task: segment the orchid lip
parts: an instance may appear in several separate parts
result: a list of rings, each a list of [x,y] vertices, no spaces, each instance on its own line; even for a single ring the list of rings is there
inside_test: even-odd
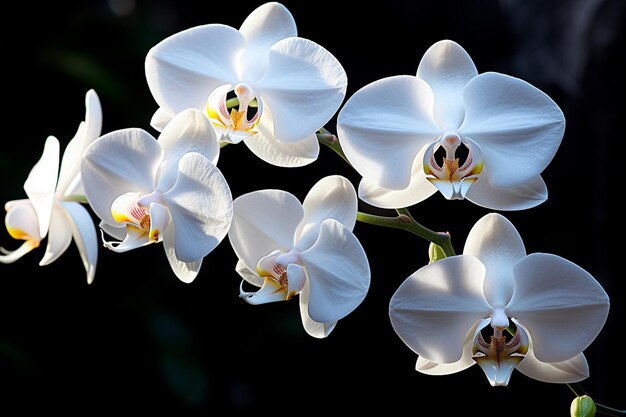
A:
[[[464,199],[471,186],[478,178],[483,169],[484,162],[480,148],[474,141],[466,137],[461,137],[456,131],[446,131],[438,139],[429,146],[424,154],[423,164],[425,176],[448,200]]]
[[[221,136],[221,142],[237,143],[244,139],[257,133],[255,129],[260,121],[263,111],[263,104],[255,89],[247,83],[238,83],[233,88],[232,84],[223,85],[217,88],[209,95],[206,106],[206,112],[213,125]]]

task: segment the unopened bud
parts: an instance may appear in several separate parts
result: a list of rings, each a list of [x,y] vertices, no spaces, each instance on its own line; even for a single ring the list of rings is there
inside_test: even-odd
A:
[[[592,398],[586,395],[575,397],[571,404],[570,411],[571,417],[594,417],[596,414],[596,407],[595,403]]]

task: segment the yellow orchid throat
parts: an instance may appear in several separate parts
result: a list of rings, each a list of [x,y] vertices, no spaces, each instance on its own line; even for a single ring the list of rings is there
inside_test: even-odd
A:
[[[209,96],[206,106],[207,115],[214,126],[222,136],[220,140],[228,142],[237,142],[258,132],[254,130],[260,121],[263,110],[262,102],[253,88],[245,83],[240,83],[233,88],[229,85],[222,86],[213,91]]]

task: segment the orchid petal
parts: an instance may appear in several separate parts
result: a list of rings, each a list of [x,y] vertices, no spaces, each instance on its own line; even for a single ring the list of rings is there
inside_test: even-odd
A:
[[[507,314],[517,319],[527,328],[533,343],[534,353],[537,359],[543,362],[561,362],[576,356],[590,345],[602,328],[607,318],[609,307],[609,299],[602,287],[589,273],[575,264],[556,255],[537,253],[527,256],[518,262],[514,267],[515,289],[512,299],[507,307]]]
[[[163,232],[163,247],[164,247],[167,259],[175,275],[184,283],[191,283],[197,276],[202,265],[203,258],[198,259],[190,262],[183,262],[176,257],[175,240],[176,236],[175,229],[175,224],[171,223]]]
[[[70,225],[74,241],[79,251],[87,276],[87,283],[91,284],[94,280],[98,256],[98,240],[97,233],[90,214],[81,204],[74,202],[60,202],[67,215],[68,224]]]
[[[542,178],[538,175],[523,184],[501,188],[494,187],[489,183],[489,179],[487,175],[481,175],[470,188],[466,196],[468,200],[480,206],[495,210],[525,210],[539,205],[547,200],[548,194],[546,185]],[[486,168],[483,173],[488,170]]]
[[[39,227],[37,215],[34,208],[29,200],[16,200],[6,204],[7,213],[5,217],[5,224],[8,232],[13,238],[25,241],[19,248],[13,251],[8,251],[1,247],[0,250],[3,254],[0,257],[0,262],[5,264],[14,262],[32,250],[38,247],[42,238],[39,236]]]
[[[347,85],[347,78],[344,69],[334,56],[320,45],[306,39],[293,37],[279,41],[270,48],[267,71],[255,86],[265,104],[272,109],[275,137],[280,142],[297,142],[308,137],[326,124],[335,114],[345,97]]]
[[[309,315],[309,311],[308,307],[309,303],[310,286],[307,282],[299,295],[299,302],[301,318],[305,331],[311,336],[319,339],[327,337],[335,327],[337,323],[336,321],[327,323],[321,323],[313,320]]]
[[[399,190],[390,189],[379,186],[365,178],[361,180],[358,191],[360,199],[367,203],[376,207],[392,209],[412,206],[426,199],[437,192],[437,188],[429,181],[426,178],[423,167],[424,152],[430,147],[426,144],[418,153],[413,164],[410,182],[406,188]]]
[[[160,107],[155,111],[152,117],[150,123],[153,128],[159,132],[163,130],[168,123],[172,120],[175,115],[167,112],[167,111]]]
[[[72,240],[72,235],[71,228],[64,210],[60,206],[55,206],[52,213],[48,235],[46,251],[39,265],[44,266],[53,262],[67,250]]]
[[[170,225],[171,217],[168,208],[156,202],[152,202],[149,207],[150,223],[150,228],[148,236],[150,240],[155,242],[159,242],[163,240],[163,231]]]
[[[120,242],[118,241],[104,241],[103,237],[103,245],[108,249],[118,253],[122,253],[148,245],[156,242],[149,239],[149,235],[148,232],[141,228],[135,226],[131,224],[126,224],[126,234],[124,240]]]
[[[159,136],[158,141],[164,151],[164,161],[160,168],[157,188],[162,191],[170,189],[175,182],[178,175],[178,167],[180,158],[187,153],[196,152],[202,155],[215,165],[218,160],[220,150],[216,133],[207,117],[196,109],[186,109],[174,117]]]
[[[344,225],[347,229],[352,231],[356,222],[358,206],[356,193],[352,184],[344,177],[338,175],[328,176],[318,181],[311,189],[303,201],[304,217],[296,232],[295,238],[299,249],[302,250],[309,248],[316,240],[319,234],[319,229],[323,220],[328,219],[334,219]]]
[[[264,280],[264,278],[259,276],[259,275],[251,270],[247,267],[245,265],[241,260],[238,260],[235,269],[238,274],[247,282],[257,287],[262,287]]]
[[[260,6],[251,13],[242,24],[239,30],[245,38],[247,43],[246,48],[239,62],[240,76],[241,80],[256,81],[263,75],[267,67],[268,56],[270,47],[277,42],[285,38],[297,36],[297,29],[293,17],[286,7],[279,3],[273,2],[269,2]]]
[[[416,364],[416,371],[429,375],[448,375],[462,371],[477,363],[472,358],[473,355],[472,348],[475,332],[477,328],[483,328],[490,323],[490,319],[484,319],[476,322],[467,332],[464,341],[462,357],[458,361],[450,363],[440,363],[428,360],[421,356],[418,357]]]
[[[240,286],[240,297],[249,304],[257,305],[275,302],[284,301],[287,299],[287,289],[274,280],[268,277],[266,277],[262,286],[260,289],[254,292],[247,292],[243,291],[243,280]]]
[[[233,206],[234,216],[228,236],[234,252],[247,268],[254,271],[258,261],[273,250],[281,250],[288,253],[293,247],[294,234],[304,215],[302,206],[298,199],[291,194],[281,190],[261,190],[245,194],[235,199]]]
[[[468,331],[477,321],[489,316],[491,307],[484,298],[482,286],[486,268],[478,259],[468,255],[462,255],[445,258],[421,268],[404,281],[392,297],[389,312],[393,328],[406,345],[419,355],[431,361],[441,363],[453,363],[459,361],[462,357],[465,339]]]
[[[431,89],[423,80],[412,76],[396,76],[379,80],[360,89],[349,99],[339,113],[337,129],[343,150],[350,163],[364,178],[380,187],[396,190],[406,189],[410,184],[416,156],[424,147],[436,140],[440,132],[432,116],[433,96]]]
[[[576,356],[570,359],[561,362],[547,363],[539,361],[534,355],[531,348],[524,359],[517,365],[516,369],[527,376],[534,379],[542,382],[555,383],[572,383],[579,382],[589,377],[589,368],[584,354],[580,353]]]
[[[280,142],[275,138],[273,117],[269,106],[265,106],[261,120],[256,129],[257,133],[244,139],[245,145],[258,157],[266,162],[276,166],[285,167],[299,167],[307,165],[317,160],[319,153],[319,143],[315,134],[312,134],[306,138],[298,142],[286,143]]]
[[[77,131],[73,139],[67,145],[63,155],[57,188],[57,194],[61,194],[65,196],[76,195],[82,195],[84,192],[80,178],[80,166],[85,149],[95,140],[100,136],[102,125],[102,111],[100,102],[95,90],[89,90],[85,96],[85,107],[86,109],[84,122],[81,122]]]
[[[179,160],[179,175],[173,187],[163,195],[171,214],[176,233],[175,246],[177,259],[184,262],[193,262],[207,255],[219,244],[226,235],[230,226],[233,215],[233,204],[230,190],[225,179],[217,167],[201,154],[195,153],[188,153]]]
[[[145,63],[145,69],[148,86],[160,108],[159,113],[174,115],[188,108],[204,110],[209,94],[222,84],[236,83],[238,78],[236,68],[238,58],[246,44],[242,34],[234,28],[218,24],[209,24],[188,29],[170,36],[156,45],[148,52]],[[161,120],[160,115],[155,115],[155,120]]]
[[[558,106],[544,93],[523,80],[497,73],[483,73],[472,79],[465,87],[464,96],[466,112],[465,119],[458,133],[473,139],[478,143],[483,151],[487,175],[491,186],[502,188],[521,184],[527,182],[541,173],[553,158],[561,142],[564,133],[565,123],[563,114]]]
[[[424,55],[418,67],[417,76],[427,82],[434,92],[434,117],[441,129],[457,129],[462,123],[465,116],[463,97],[463,90],[468,81],[479,74],[469,54],[458,44],[450,40],[444,40],[436,43],[429,48]]]
[[[85,152],[81,170],[81,174],[89,204],[98,217],[106,223],[113,225],[115,221],[111,214],[111,207],[114,200],[119,196],[130,191],[146,194],[154,190],[156,174],[163,157],[163,151],[157,141],[148,133],[140,129],[124,129],[106,134],[89,146]]]
[[[119,240],[124,240],[126,233],[126,229],[125,225],[119,225],[119,223],[112,225],[105,222],[101,220],[98,226],[103,231],[109,235]]]
[[[31,201],[34,209],[37,214],[39,226],[39,234],[41,238],[44,238],[48,232],[51,219],[59,168],[59,142],[55,137],[49,136],[46,141],[44,146],[44,150],[41,157],[31,170],[27,179],[24,184],[24,189],[28,197]]]
[[[289,299],[300,292],[304,287],[307,282],[307,274],[305,269],[301,266],[297,264],[289,264],[287,267],[288,287],[287,288],[287,299]]]
[[[370,283],[370,270],[367,257],[359,241],[350,230],[334,219],[327,219],[322,222],[318,239],[310,248],[300,253],[300,258],[307,272],[310,284],[309,307],[308,313],[315,322],[328,323],[337,321],[353,311],[364,299],[368,291]]]
[[[509,301],[513,293],[514,286],[513,269],[516,263],[526,255],[524,244],[518,232],[512,223],[500,214],[491,213],[482,217],[472,228],[466,240],[463,254],[474,256],[482,262],[486,269],[484,285],[484,293],[487,300],[493,307],[504,307]]]

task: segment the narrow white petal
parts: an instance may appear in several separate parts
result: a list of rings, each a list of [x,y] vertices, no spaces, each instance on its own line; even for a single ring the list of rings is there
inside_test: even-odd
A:
[[[297,142],[282,143],[277,140],[274,134],[274,123],[271,109],[266,104],[260,122],[256,129],[257,133],[244,139],[244,143],[255,155],[264,161],[273,165],[283,167],[299,167],[307,165],[317,160],[319,153],[319,143],[314,133],[304,139]]]
[[[297,30],[295,22],[292,15],[282,4],[274,2],[269,2],[260,6],[251,13],[242,24],[239,30],[246,39],[246,48],[239,62],[240,75],[242,80],[255,81],[259,79],[267,69],[268,56],[270,47],[277,42],[285,38],[297,36]]]
[[[346,74],[342,66],[332,54],[318,44],[302,38],[291,37],[280,41],[272,46],[269,53],[268,67],[264,76],[254,84],[264,104],[272,108],[275,136],[279,142],[297,142],[306,138],[321,128],[334,116],[345,97],[347,84]]]
[[[299,304],[301,317],[304,329],[311,336],[319,339],[327,337],[335,327],[337,323],[336,321],[327,323],[322,323],[314,321],[309,315],[309,309],[308,305],[309,301],[310,287],[307,283],[300,293],[299,298]]]
[[[448,375],[462,371],[477,363],[472,359],[473,353],[472,349],[475,332],[477,328],[483,328],[489,323],[490,319],[485,319],[476,322],[468,331],[465,336],[462,356],[458,361],[450,363],[440,363],[428,360],[421,356],[418,357],[416,364],[416,370],[419,372],[430,375]]]
[[[5,249],[0,247],[2,254],[0,254],[0,263],[8,264],[14,262],[37,247],[39,246],[39,242],[30,240],[24,242],[19,248],[13,251],[9,251]]]
[[[156,110],[151,119],[150,124],[154,129],[158,131],[162,131],[165,127],[172,119],[174,115],[167,112],[167,111],[160,107]]]
[[[319,234],[319,229],[323,220],[328,219],[333,219],[341,223],[348,229],[352,231],[356,222],[358,203],[356,193],[352,184],[349,180],[342,176],[336,175],[331,175],[323,178],[316,183],[308,193],[303,202],[304,213],[304,217],[296,232],[296,238],[298,249],[303,250],[309,248],[316,240]]]
[[[418,153],[413,164],[410,181],[406,188],[395,190],[379,186],[365,178],[361,180],[358,191],[360,199],[369,204],[377,207],[393,209],[412,206],[426,199],[437,192],[437,188],[429,181],[426,178],[423,167],[423,156],[429,145],[425,145]]]
[[[393,328],[406,345],[419,355],[431,361],[441,363],[453,363],[461,360],[465,344],[464,341],[469,330],[476,322],[489,316],[491,307],[484,298],[482,287],[486,268],[478,259],[468,255],[460,255],[446,258],[421,268],[404,281],[392,297],[389,312]]]
[[[66,251],[70,244],[72,239],[72,235],[71,226],[62,206],[58,205],[53,208],[48,235],[46,251],[39,265],[44,266],[53,262]]]
[[[102,125],[102,108],[98,96],[94,90],[89,90],[85,96],[85,117],[84,121],[80,123],[79,127],[74,137],[68,144],[64,152],[60,169],[58,185],[56,190],[58,194],[63,194],[64,196],[80,194],[82,190],[82,182],[75,177],[80,176],[80,167],[85,149],[100,136]]]
[[[203,258],[198,259],[190,262],[183,262],[176,257],[175,242],[175,225],[171,223],[165,230],[163,233],[163,245],[167,259],[175,275],[184,283],[191,283],[195,279],[199,272],[203,262]]]
[[[39,225],[39,234],[43,239],[48,231],[52,214],[52,208],[55,196],[55,192],[59,170],[59,142],[55,137],[49,136],[45,142],[43,154],[39,160],[31,170],[27,179],[24,184],[24,189],[34,208],[37,214]]]
[[[419,64],[417,76],[427,82],[433,90],[434,96],[434,118],[442,129],[457,129],[461,124],[465,116],[463,97],[463,90],[468,81],[478,74],[476,67],[467,52],[456,42],[449,40],[444,40],[436,43],[427,50]]]
[[[98,217],[108,224],[116,224],[111,215],[111,207],[114,200],[119,196],[128,192],[149,193],[154,190],[157,171],[163,158],[163,152],[158,142],[148,133],[140,129],[124,129],[106,134],[89,146],[85,152],[81,170],[81,174],[87,198],[91,207]]]
[[[601,285],[586,271],[575,264],[556,255],[537,253],[526,256],[517,263],[514,270],[515,290],[507,309],[508,315],[514,317],[527,328],[532,340],[535,355],[541,362],[561,362],[576,356],[589,346],[601,330],[606,320],[609,309],[609,299]]]
[[[484,287],[485,297],[492,306],[503,307],[509,302],[513,293],[514,285],[513,269],[516,263],[527,254],[521,237],[513,224],[502,215],[495,213],[490,213],[478,220],[471,230],[467,237],[463,253],[478,258],[486,268]]]
[[[85,207],[75,202],[61,202],[62,205],[67,214],[68,223],[70,225],[74,241],[79,251],[86,273],[88,285],[93,282],[95,275],[98,256],[98,248],[99,244],[96,229],[90,214]]]
[[[396,76],[379,80],[360,89],[349,99],[339,113],[337,130],[340,141],[347,158],[353,166],[364,178],[380,187],[398,190],[404,189],[409,186],[417,153],[425,146],[436,140],[441,133],[432,116],[433,97],[432,90],[423,80],[412,76]]]
[[[518,185],[500,188],[494,187],[489,183],[488,175],[484,174],[487,168],[483,172],[470,188],[466,196],[468,200],[480,206],[495,210],[507,211],[512,210],[525,210],[539,205],[546,201],[548,197],[547,187],[541,176],[538,175],[532,178],[527,182]]]
[[[155,46],[148,52],[145,63],[145,69],[148,86],[157,103],[166,114],[174,115],[188,108],[204,110],[209,94],[220,85],[237,82],[237,60],[246,43],[242,34],[234,28],[218,24],[209,24],[188,29],[170,36]]]
[[[464,93],[466,113],[464,122],[458,132],[472,139],[479,144],[484,155],[486,174],[494,187],[507,187],[525,183],[540,174],[553,158],[561,142],[564,133],[565,119],[559,107],[544,93],[523,80],[497,73],[483,73],[472,79],[466,86]]]
[[[160,168],[157,189],[165,191],[172,187],[178,175],[178,167],[180,158],[187,153],[196,152],[202,155],[214,164],[217,164],[220,149],[217,136],[208,118],[202,113],[195,109],[186,109],[174,117],[162,132],[158,139],[164,153],[164,161]]]
[[[166,202],[172,217],[172,221],[175,225],[176,236],[175,240],[176,258],[184,262],[193,262],[204,257],[214,249],[226,235],[230,227],[233,215],[233,203],[230,190],[225,179],[217,167],[199,153],[188,153],[180,159],[178,168],[179,174],[175,184],[163,197]]]
[[[313,246],[300,254],[300,258],[307,272],[310,285],[309,306],[308,314],[314,321],[324,323],[335,322],[344,317],[355,309],[364,299],[368,291],[370,283],[370,270],[367,257],[360,243],[351,231],[334,219],[327,219],[322,222],[318,239]]]
[[[295,232],[304,214],[302,206],[298,199],[291,194],[281,190],[260,190],[245,194],[235,199],[233,204],[234,214],[232,223],[228,236],[233,249],[239,260],[249,269],[254,271],[259,260],[274,250],[281,250],[288,253],[293,247]]]

